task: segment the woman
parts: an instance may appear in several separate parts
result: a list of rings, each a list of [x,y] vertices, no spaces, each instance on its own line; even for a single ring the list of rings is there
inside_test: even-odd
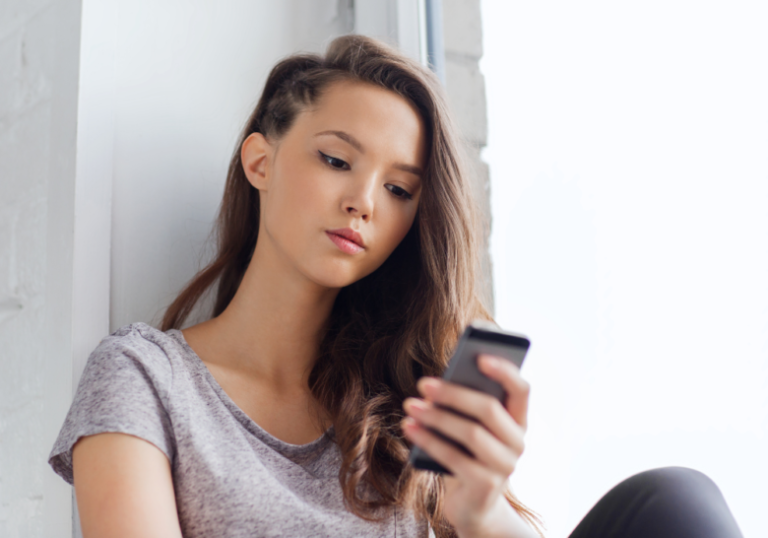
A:
[[[509,396],[504,406],[491,397],[438,380],[459,334],[472,318],[490,319],[475,292],[476,230],[466,175],[440,86],[429,72],[377,42],[357,35],[335,39],[325,57],[303,55],[287,58],[274,68],[232,158],[218,221],[218,252],[213,262],[193,279],[166,312],[160,331],[140,322],[123,328],[104,340],[91,356],[49,463],[75,488],[84,536],[427,536],[536,536],[536,518],[506,488],[523,448],[529,387],[514,367],[488,356],[478,360],[483,373],[503,384]],[[597,507],[576,533],[644,532],[641,527],[620,527],[624,511]],[[409,445],[419,445],[453,473],[442,478],[406,466]],[[695,473],[669,470],[651,475],[676,486],[652,490],[666,494],[681,484],[710,482]],[[186,318],[209,292],[214,295],[211,319],[182,330]],[[474,456],[466,455],[427,431],[428,426],[462,441]],[[648,479],[630,480],[629,496],[644,494]],[[435,404],[447,404],[476,421],[440,410]],[[601,503],[619,498],[613,491]]]

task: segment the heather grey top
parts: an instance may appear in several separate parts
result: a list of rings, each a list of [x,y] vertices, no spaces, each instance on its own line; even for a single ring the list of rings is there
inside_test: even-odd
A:
[[[230,399],[178,330],[162,332],[144,323],[136,323],[120,329],[102,341],[89,358],[68,414],[50,455],[49,464],[69,483],[73,483],[71,449],[79,437],[105,432],[121,432],[145,439],[160,449],[170,460],[181,530],[185,538],[280,536],[334,537],[424,537],[432,534],[427,524],[402,509],[391,510],[391,515],[381,523],[368,522],[352,514],[344,506],[338,475],[340,460],[338,447],[331,438],[332,429],[313,442],[302,445],[288,444],[267,433]]]

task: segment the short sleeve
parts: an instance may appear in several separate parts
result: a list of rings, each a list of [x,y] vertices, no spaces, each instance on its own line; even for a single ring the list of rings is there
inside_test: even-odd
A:
[[[68,483],[73,484],[72,457],[72,448],[81,437],[108,432],[116,432],[128,434],[141,438],[155,445],[173,462],[175,454],[175,443],[168,408],[173,381],[172,369],[169,358],[162,349],[142,336],[137,323],[120,329],[102,341],[89,357],[79,383],[72,403],[60,432],[49,457],[49,465]]]

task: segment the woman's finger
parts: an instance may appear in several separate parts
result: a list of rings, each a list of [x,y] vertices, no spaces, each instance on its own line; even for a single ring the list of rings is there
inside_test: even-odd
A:
[[[482,373],[501,384],[507,394],[505,405],[510,415],[523,429],[527,429],[527,417],[530,385],[520,374],[519,368],[511,361],[488,355],[479,355],[478,360],[478,365]]]
[[[499,400],[485,393],[435,378],[421,378],[416,387],[427,400],[456,411],[480,422],[494,435],[505,444],[514,447],[524,431],[515,421],[509,412]]]
[[[514,470],[519,455],[523,449],[523,442],[522,435],[515,440],[514,446],[508,446],[504,444],[487,430],[484,426],[472,420],[461,417],[450,411],[439,408],[430,403],[414,398],[407,398],[404,403],[405,411],[420,424],[433,429],[464,446],[474,455],[477,460],[491,470],[504,476],[509,476]]]
[[[459,480],[463,482],[469,481],[474,482],[486,482],[490,485],[502,475],[492,472],[476,460],[428,430],[410,417],[406,417],[402,422],[403,431],[408,439],[423,450],[437,462],[448,470]]]

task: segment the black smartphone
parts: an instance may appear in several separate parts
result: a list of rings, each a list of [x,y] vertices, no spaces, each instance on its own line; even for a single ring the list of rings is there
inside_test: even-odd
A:
[[[444,380],[484,392],[504,402],[506,398],[506,393],[500,384],[481,373],[477,364],[477,355],[488,354],[509,360],[520,367],[530,346],[530,340],[522,335],[503,331],[490,322],[476,321],[469,325],[459,340],[455,351],[443,376]],[[418,447],[414,446],[411,451],[409,461],[415,468],[448,474],[451,473]],[[472,455],[458,440],[451,439],[436,431],[430,430],[435,434],[458,448],[467,454]],[[461,413],[446,407],[450,411],[465,416]]]

